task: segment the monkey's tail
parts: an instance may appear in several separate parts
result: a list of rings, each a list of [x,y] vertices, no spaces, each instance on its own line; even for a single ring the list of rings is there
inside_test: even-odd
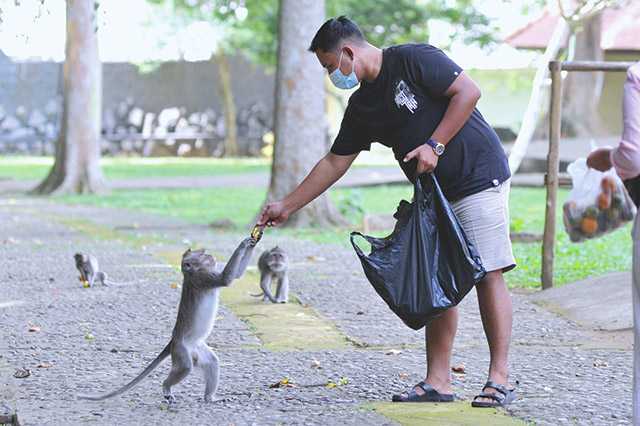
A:
[[[101,401],[121,394],[129,390],[139,383],[155,369],[170,353],[171,341],[154,360],[136,377],[127,384],[120,388],[110,393],[102,395],[78,395],[79,399],[95,401]]]
[[[258,294],[250,294],[250,296],[255,297],[262,297],[266,296],[272,303],[277,303],[276,299],[273,296],[270,292],[262,291],[264,292],[262,292]]]

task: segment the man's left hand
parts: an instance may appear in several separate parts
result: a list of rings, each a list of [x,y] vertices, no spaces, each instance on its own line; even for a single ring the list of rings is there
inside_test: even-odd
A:
[[[437,166],[438,162],[438,157],[430,146],[426,145],[422,145],[408,153],[402,161],[407,162],[415,158],[417,159],[418,163],[416,172],[418,176],[426,172],[433,172]]]
[[[587,159],[587,163],[588,167],[604,172],[610,169],[612,166],[610,157],[611,153],[611,148],[599,148],[590,153]]]

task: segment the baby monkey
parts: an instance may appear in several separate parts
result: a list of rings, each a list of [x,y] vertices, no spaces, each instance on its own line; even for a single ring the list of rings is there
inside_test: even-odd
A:
[[[163,383],[164,398],[171,403],[175,401],[171,388],[187,377],[194,366],[203,370],[205,381],[204,401],[213,402],[218,385],[220,368],[218,357],[206,343],[206,339],[212,330],[217,313],[221,288],[229,286],[233,280],[240,277],[245,270],[257,241],[252,238],[245,238],[236,249],[224,268],[219,267],[212,256],[208,254],[202,249],[193,251],[189,249],[182,255],[181,268],[184,278],[176,322],[171,339],[162,351],[140,374],[123,387],[107,394],[96,396],[79,396],[79,398],[97,401],[106,399],[126,392],[143,380],[149,374],[167,357],[171,356],[172,366],[168,376]]]
[[[100,282],[103,286],[107,286],[107,274],[99,269],[97,258],[91,254],[87,255],[80,253],[76,253],[74,256],[76,268],[77,268],[80,274],[80,280],[88,287],[93,287],[95,282]]]
[[[288,303],[288,297],[289,284],[288,275],[288,260],[286,252],[277,246],[263,253],[258,260],[258,267],[260,274],[260,285],[262,293],[252,296],[257,297],[263,297],[263,301],[270,301],[273,303]],[[276,295],[274,299],[271,290],[271,284],[273,280],[277,280]]]

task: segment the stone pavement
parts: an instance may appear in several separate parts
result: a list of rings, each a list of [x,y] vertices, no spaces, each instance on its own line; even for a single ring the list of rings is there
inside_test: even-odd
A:
[[[165,217],[85,206],[62,206],[40,198],[0,198],[0,368],[0,401],[16,409],[24,425],[77,424],[297,424],[510,424],[517,420],[489,411],[467,409],[470,399],[479,391],[486,377],[488,354],[474,292],[461,305],[461,318],[452,363],[465,365],[465,374],[454,374],[456,392],[464,401],[452,406],[423,404],[402,409],[384,402],[421,379],[424,371],[423,334],[408,329],[390,312],[364,278],[356,256],[347,248],[293,239],[268,230],[258,249],[278,244],[292,256],[292,304],[265,306],[245,293],[247,288],[258,289],[254,269],[223,295],[223,307],[209,342],[221,359],[222,379],[216,404],[202,403],[203,382],[196,372],[175,388],[178,404],[170,407],[162,402],[160,385],[170,367],[167,361],[138,386],[125,395],[102,402],[77,401],[76,394],[110,391],[138,374],[169,340],[179,296],[180,273],[172,266],[186,246],[205,247],[224,260],[243,236],[214,230]],[[572,424],[630,424],[631,351],[604,333],[594,332],[533,303],[530,295],[515,293],[514,298],[514,328],[511,361],[513,382],[518,381],[519,398],[507,413],[525,421],[545,425]],[[79,284],[71,255],[77,251],[91,252],[99,258],[103,269],[122,286],[84,289]],[[30,369],[30,377],[16,378],[13,373],[22,368]],[[293,386],[269,387],[288,377]],[[291,332],[278,334],[276,324]]]

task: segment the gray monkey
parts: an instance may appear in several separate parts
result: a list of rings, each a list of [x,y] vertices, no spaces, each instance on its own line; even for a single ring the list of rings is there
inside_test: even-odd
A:
[[[74,256],[76,268],[77,268],[80,274],[80,279],[84,282],[88,283],[88,287],[93,287],[95,281],[100,282],[103,286],[107,286],[107,274],[101,271],[100,271],[97,259],[94,255],[87,255],[80,253],[76,253]]]
[[[256,240],[249,237],[240,243],[223,269],[217,267],[214,258],[202,249],[193,251],[189,249],[182,256],[181,269],[184,277],[177,317],[171,340],[157,357],[136,377],[123,387],[107,394],[96,396],[79,396],[80,399],[99,401],[124,393],[136,385],[148,375],[167,357],[171,356],[172,365],[169,375],[163,383],[163,396],[170,404],[176,401],[170,389],[188,376],[194,366],[202,369],[205,379],[204,401],[209,402],[213,401],[218,385],[220,368],[218,357],[205,342],[213,328],[218,309],[220,288],[229,286],[233,280],[240,277],[248,265]]]
[[[260,285],[262,293],[252,296],[257,297],[263,297],[263,301],[270,301],[273,303],[288,303],[289,282],[288,275],[288,257],[284,251],[277,246],[264,252],[260,257],[258,261],[258,268],[260,272]],[[273,280],[277,280],[276,295],[274,299],[271,290],[271,284]]]

